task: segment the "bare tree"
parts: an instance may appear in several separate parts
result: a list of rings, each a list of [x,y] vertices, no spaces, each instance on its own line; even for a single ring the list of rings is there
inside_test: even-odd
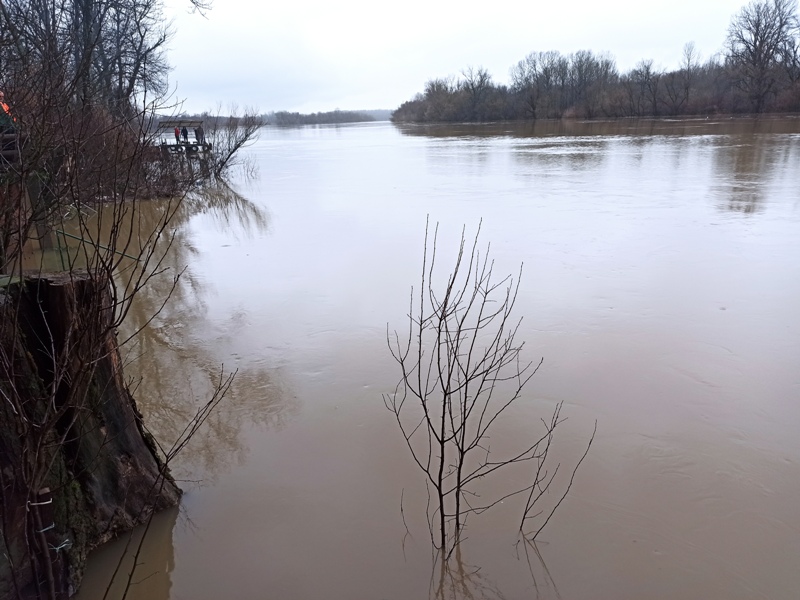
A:
[[[793,35],[788,35],[782,51],[782,56],[781,61],[787,76],[791,84],[796,84],[800,79],[800,18],[794,18]]]
[[[680,70],[684,75],[683,83],[686,103],[688,104],[691,88],[698,74],[700,66],[700,56],[695,46],[694,42],[688,42],[684,45],[680,67]]]
[[[219,179],[232,168],[238,165],[243,165],[247,166],[239,154],[240,150],[255,141],[264,122],[256,109],[246,108],[240,113],[237,105],[231,105],[228,115],[223,115],[219,105],[214,115],[202,115],[207,123],[206,138],[211,145],[213,152],[210,159],[211,163],[211,171],[215,178]]]
[[[585,118],[595,118],[607,109],[608,99],[610,92],[617,83],[619,77],[614,59],[605,54],[598,55],[587,51],[576,53],[576,57],[581,56],[581,84],[583,88],[577,107]]]
[[[769,97],[775,93],[781,73],[781,65],[788,55],[787,51],[794,46],[797,27],[796,4],[795,0],[753,0],[736,14],[729,25],[726,43],[729,70],[737,86],[746,94],[753,112],[759,113],[764,110]]]
[[[492,86],[491,76],[486,68],[480,67],[476,68],[472,67],[468,67],[462,71],[461,87],[467,94],[469,101],[469,114],[468,118],[471,120],[481,120],[483,115],[482,105],[486,97]]]
[[[619,79],[614,59],[604,53],[599,55],[587,50],[582,50],[568,56],[563,56],[555,51],[531,53],[511,69],[512,88],[514,92],[521,96],[527,115],[533,118],[560,118],[568,108],[572,114],[593,118],[604,112],[608,103],[608,96]]]
[[[84,104],[100,101],[109,109],[120,114],[128,114],[136,98],[141,103],[143,94],[163,93],[166,89],[167,66],[165,48],[171,32],[163,17],[161,0],[55,0],[51,2],[40,0],[6,0],[0,6],[0,14],[11,42],[0,62],[5,62],[1,84],[6,88],[14,76],[13,71],[23,65],[25,74],[62,80],[61,98]],[[15,93],[15,102],[20,102],[23,87]]]
[[[673,115],[683,114],[690,109],[690,98],[693,86],[698,75],[699,65],[698,54],[692,41],[684,45],[682,60],[678,70],[668,72],[663,75],[664,84],[665,102],[668,112]]]
[[[468,515],[485,511],[504,499],[526,492],[532,492],[524,514],[529,515],[533,501],[533,490],[539,489],[547,478],[552,479],[543,465],[555,430],[561,421],[558,407],[550,421],[542,421],[542,429],[517,448],[502,454],[490,450],[490,434],[522,394],[523,389],[542,363],[523,362],[521,354],[524,343],[515,341],[521,320],[512,319],[520,281],[509,276],[498,280],[494,274],[494,263],[478,247],[479,228],[471,248],[467,248],[463,231],[453,271],[445,278],[440,292],[437,265],[437,227],[430,240],[427,230],[419,295],[412,294],[407,335],[403,338],[396,332],[387,335],[390,351],[403,373],[394,393],[383,396],[385,405],[393,414],[414,460],[424,474],[434,501],[429,507],[428,522],[433,544],[447,558],[459,544]],[[497,471],[531,461],[537,464],[530,486],[482,499],[475,488],[479,482]]]
[[[535,120],[539,117],[540,113],[537,109],[544,91],[548,86],[547,76],[540,59],[541,53],[531,53],[512,67],[510,72],[513,91],[521,96],[525,107],[526,115]]]
[[[458,92],[458,86],[453,77],[443,77],[430,80],[425,84],[424,97],[427,106],[425,119],[431,121],[448,121],[454,118],[457,108],[456,99],[455,97]]]

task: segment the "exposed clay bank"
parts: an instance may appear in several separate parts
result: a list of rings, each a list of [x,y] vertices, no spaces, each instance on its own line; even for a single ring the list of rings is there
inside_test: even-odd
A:
[[[458,579],[476,596],[518,598],[792,598],[800,586],[800,529],[795,502],[800,495],[800,374],[800,120],[591,123],[572,133],[513,126],[397,129],[388,124],[267,130],[251,152],[260,167],[260,179],[240,184],[241,197],[218,199],[213,209],[184,216],[169,264],[189,267],[175,301],[146,332],[126,372],[146,377],[136,396],[151,425],[166,436],[207,392],[220,363],[241,369],[228,403],[175,474],[191,480],[183,504],[186,517],[165,514],[153,535],[139,583],[129,597],[155,599],[242,597],[319,598],[426,598],[432,576],[422,483],[381,400],[399,376],[385,346],[386,323],[403,328],[410,286],[417,282],[426,214],[442,224],[441,252],[453,251],[462,223],[474,229],[480,219],[501,273],[526,263],[518,308],[528,356],[545,362],[501,437],[513,440],[563,399],[568,420],[558,441],[559,459],[573,460],[598,419],[598,436],[567,500],[546,530],[530,568],[515,535],[519,506],[507,504],[470,522]],[[82,598],[94,598],[106,582],[87,580]],[[406,537],[400,513],[401,492],[411,537]],[[112,547],[96,557],[97,567],[114,555]]]

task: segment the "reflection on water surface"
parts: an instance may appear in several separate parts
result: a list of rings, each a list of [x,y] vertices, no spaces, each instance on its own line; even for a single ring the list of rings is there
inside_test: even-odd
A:
[[[147,599],[244,597],[317,598],[791,598],[799,586],[800,525],[795,505],[800,492],[798,373],[800,346],[800,121],[794,119],[702,121],[556,122],[531,125],[394,127],[387,124],[267,130],[250,151],[260,167],[260,180],[239,182],[236,195],[189,204],[177,223],[163,286],[149,291],[130,318],[131,329],[143,324],[184,267],[173,300],[135,341],[126,374],[140,382],[136,396],[152,428],[167,441],[214,384],[221,364],[240,373],[224,408],[177,469],[189,490],[176,524],[164,519],[145,558],[159,573],[128,596]],[[555,450],[566,465],[580,453],[596,418],[598,436],[566,502],[533,548],[515,539],[520,508],[510,501],[470,522],[459,560],[441,573],[432,560],[426,524],[424,487],[380,398],[399,378],[385,345],[386,325],[403,326],[410,286],[418,280],[425,217],[442,223],[441,252],[453,251],[463,223],[472,228],[481,219],[500,273],[526,264],[517,308],[529,358],[545,361],[502,436],[512,440],[563,400],[565,422]],[[106,585],[90,575],[82,598]],[[106,553],[103,549],[94,563],[99,572]]]
[[[137,297],[128,316],[122,337],[135,336],[125,347],[126,370],[141,410],[147,414],[147,424],[163,447],[170,448],[197,411],[213,394],[216,387],[226,374],[236,370],[236,376],[224,403],[212,415],[191,442],[173,472],[179,479],[208,480],[221,471],[244,460],[246,448],[241,432],[244,424],[280,427],[291,404],[278,371],[251,357],[229,356],[216,352],[216,347],[235,336],[247,326],[245,313],[237,312],[230,315],[221,333],[210,330],[207,316],[209,284],[193,266],[203,251],[192,237],[191,222],[204,217],[221,233],[235,239],[250,239],[269,231],[269,212],[225,186],[213,186],[187,198],[172,223],[174,230],[172,238],[164,242],[166,259],[160,266],[161,273]],[[153,202],[149,208],[157,210],[158,202]]]

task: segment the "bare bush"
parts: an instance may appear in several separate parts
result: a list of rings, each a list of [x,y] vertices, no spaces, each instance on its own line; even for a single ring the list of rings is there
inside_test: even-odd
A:
[[[532,516],[533,506],[549,488],[558,470],[545,465],[556,428],[562,421],[559,404],[549,420],[541,420],[542,428],[516,448],[502,453],[491,451],[491,434],[512,406],[521,398],[523,389],[542,364],[525,361],[522,357],[523,342],[516,341],[521,319],[513,319],[512,314],[519,289],[519,278],[496,278],[488,247],[484,253],[478,247],[479,229],[471,246],[467,247],[463,231],[454,267],[440,288],[437,260],[437,226],[431,240],[426,227],[422,275],[418,295],[412,294],[407,335],[402,337],[396,332],[387,335],[390,351],[401,370],[402,376],[394,392],[384,396],[384,403],[393,414],[414,461],[424,473],[429,492],[434,501],[429,504],[428,521],[432,544],[447,558],[458,545],[469,515],[483,512],[510,497],[528,492],[523,518],[523,527]],[[527,486],[484,498],[477,491],[478,483],[499,470],[526,463],[534,463],[532,482]]]
[[[236,105],[230,107],[228,115],[223,115],[219,106],[215,115],[203,115],[207,123],[206,138],[212,145],[211,163],[210,168],[215,178],[219,179],[232,168],[239,166],[252,170],[252,166],[248,164],[238,151],[255,141],[263,122],[256,109],[246,108],[241,113]]]

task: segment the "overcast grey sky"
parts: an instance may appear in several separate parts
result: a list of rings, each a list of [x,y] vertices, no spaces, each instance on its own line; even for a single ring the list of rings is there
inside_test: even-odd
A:
[[[620,70],[627,70],[642,58],[652,58],[657,66],[672,68],[678,65],[684,44],[693,40],[703,60],[721,49],[730,19],[746,2],[742,0],[672,0],[668,1],[596,0],[401,0],[397,2],[367,2],[363,0],[284,0],[276,3],[257,0],[216,0],[206,17],[188,12],[189,0],[167,0],[167,18],[172,18],[175,32],[168,57],[174,68],[170,79],[187,112],[214,108],[217,103],[255,106],[262,112],[285,110],[307,112],[340,109],[393,109],[422,90],[425,82],[434,77],[456,75],[467,66],[486,67],[496,82],[507,83],[510,68],[532,51],[555,50],[567,53],[582,49],[612,53]]]

